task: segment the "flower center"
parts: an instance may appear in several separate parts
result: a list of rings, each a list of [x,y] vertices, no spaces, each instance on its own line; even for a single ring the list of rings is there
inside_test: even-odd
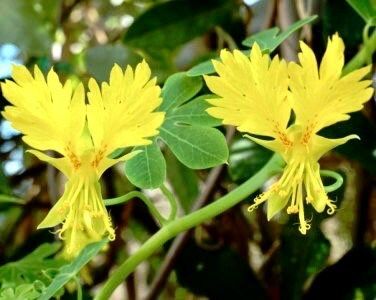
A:
[[[82,176],[81,172],[74,176],[68,181],[64,195],[59,201],[63,201],[60,209],[62,214],[66,214],[66,218],[63,222],[62,228],[58,230],[60,238],[65,241],[65,249],[64,253],[66,257],[72,257],[78,254],[87,244],[100,240],[106,233],[111,241],[115,239],[115,233],[109,216],[105,208],[101,195],[100,186],[95,174]]]
[[[292,159],[287,165],[280,179],[270,187],[268,191],[260,195],[255,199],[255,203],[247,209],[251,211],[268,199],[268,220],[287,205],[286,213],[291,214],[298,213],[300,225],[299,229],[302,234],[306,234],[307,230],[309,230],[311,226],[305,218],[304,211],[304,204],[311,204],[318,212],[322,212],[327,205],[329,207],[327,211],[328,215],[334,213],[336,207],[333,203],[327,196],[320,175],[319,164],[305,159]]]

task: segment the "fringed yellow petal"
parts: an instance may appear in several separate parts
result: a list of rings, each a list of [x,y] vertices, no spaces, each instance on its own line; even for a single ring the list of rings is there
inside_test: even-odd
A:
[[[325,80],[329,81],[338,79],[340,77],[344,63],[344,44],[342,40],[337,34],[333,34],[332,38],[328,38],[328,42],[327,47],[321,62],[319,72],[320,76],[320,80]]]
[[[291,112],[291,108],[287,100],[288,85],[287,66],[285,61],[281,60],[276,56],[272,61],[267,54],[263,54],[256,43],[252,49],[250,57],[245,56],[242,52],[236,50],[232,53],[226,50],[222,50],[220,55],[221,61],[212,61],[218,76],[204,76],[207,85],[211,91],[221,98],[209,99],[208,102],[214,106],[206,110],[209,114],[217,118],[222,119],[224,124],[234,125],[241,131],[253,134],[267,136],[275,138],[276,142],[281,142],[280,137],[285,134],[287,125]]]
[[[68,179],[63,195],[37,228],[47,228],[62,225],[58,231],[60,238],[64,240],[64,256],[69,259],[74,257],[88,244],[99,240],[106,236],[112,241],[116,236],[102,199],[99,180],[104,171],[118,162],[128,160],[140,151],[134,151],[117,159],[111,159],[107,156],[118,148],[151,144],[150,138],[158,133],[158,128],[164,120],[164,112],[155,112],[161,102],[160,89],[156,84],[156,79],[150,79],[151,71],[146,62],[141,62],[134,71],[130,66],[124,71],[116,64],[111,71],[109,83],[103,83],[101,89],[93,78],[89,82],[89,105],[85,106],[85,95],[83,85],[79,84],[74,90],[70,81],[62,84],[52,68],[45,77],[39,68],[35,67],[33,76],[24,66],[14,66],[13,73],[14,82],[7,81],[1,85],[4,95],[12,105],[6,107],[2,114],[13,126],[24,134],[23,140],[32,147],[41,150],[54,150],[62,154],[63,158],[54,158],[36,150],[28,151],[41,160],[48,162],[66,175]]]
[[[69,80],[64,85],[60,82],[56,73],[51,69],[47,76],[47,81],[38,67],[34,67],[34,76],[23,66],[14,66],[12,73],[15,82],[7,81],[1,85],[4,95],[13,106],[7,106],[2,114],[6,119],[10,121],[13,127],[24,134],[24,141],[31,146],[40,150],[54,150],[66,156],[66,147],[74,148],[75,144],[80,137],[85,121],[86,111],[85,111],[83,86],[79,84],[72,97],[73,89]]]
[[[341,75],[344,62],[344,45],[342,40],[336,33],[328,42],[326,51],[320,65],[319,74],[316,60],[312,50],[302,42],[301,47],[302,52],[299,55],[300,64],[293,62],[289,63],[288,70],[290,78],[290,92],[288,97],[296,116],[296,123],[304,127],[311,127],[311,130],[314,134],[323,128],[338,122],[349,119],[349,113],[362,109],[364,103],[369,100],[373,92],[373,88],[369,88],[371,81],[369,80],[360,81],[369,71],[369,67],[357,70],[343,77]]]
[[[257,197],[250,210],[267,201],[268,205],[267,215],[269,220],[287,206],[286,210],[288,214],[298,214],[300,232],[304,235],[311,226],[305,218],[304,205],[311,204],[317,212],[322,212],[327,206],[329,214],[334,213],[336,207],[326,194],[320,175],[319,158],[335,147],[357,137],[353,135],[338,139],[327,139],[316,134],[319,130],[335,123],[349,119],[349,113],[362,109],[363,104],[370,98],[374,90],[370,88],[371,80],[361,80],[370,71],[370,67],[363,68],[341,77],[344,60],[344,45],[342,39],[336,34],[328,40],[328,45],[319,68],[314,52],[304,42],[300,43],[299,63],[291,62],[286,68],[286,63],[276,57],[271,61],[268,55],[263,54],[257,44],[253,45],[249,59],[239,51],[230,52],[224,49],[220,55],[221,61],[212,61],[218,76],[204,76],[208,88],[219,97],[206,100],[213,106],[206,110],[211,115],[222,120],[224,124],[235,125],[239,131],[251,133],[245,136],[259,144],[280,154],[287,164],[281,178],[264,193]],[[293,123],[289,126],[291,109],[295,112]]]
[[[124,73],[120,66],[115,65],[111,71],[109,83],[103,83],[101,90],[93,78],[89,83],[89,94],[88,92],[89,103],[87,110],[88,125],[96,150],[104,152],[104,156],[106,156],[118,148],[122,148],[139,145],[145,145],[151,142],[148,138],[158,134],[158,127],[163,123],[164,117],[164,112],[154,112],[161,103],[160,93],[161,91],[154,79],[150,80],[151,71],[145,60],[138,65],[134,71],[128,66]]]

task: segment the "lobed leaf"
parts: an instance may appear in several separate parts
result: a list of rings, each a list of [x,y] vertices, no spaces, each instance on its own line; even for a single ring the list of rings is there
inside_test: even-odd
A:
[[[39,298],[40,294],[40,290],[36,289],[36,288],[35,284],[29,283],[27,284],[22,284],[14,288],[10,288],[1,289],[0,292],[0,300],[35,300]]]
[[[31,253],[18,261],[8,263],[0,267],[0,286],[8,286],[15,287],[15,286],[27,283],[32,283],[39,280],[45,283],[48,282],[48,278],[44,275],[47,271],[52,269],[56,270],[63,265],[64,261],[60,259],[49,258],[59,250],[61,244],[57,243],[51,244],[46,243],[41,245]]]
[[[202,88],[202,79],[198,77],[189,77],[184,73],[177,73],[168,78],[162,90],[163,101],[160,109],[166,111],[165,121],[159,130],[160,133],[156,140],[160,139],[164,141],[182,164],[191,169],[200,169],[209,168],[226,162],[228,157],[228,150],[226,141],[222,133],[218,130],[210,127],[218,126],[221,124],[220,120],[214,118],[207,114],[206,110],[210,105],[205,101],[214,95],[204,95],[191,100]],[[155,145],[135,157],[126,163],[126,175],[133,184],[141,188],[156,188],[162,185],[166,176],[166,164],[163,156],[157,146],[155,141]]]
[[[98,242],[90,244],[84,248],[78,256],[70,263],[61,267],[56,275],[53,279],[49,286],[44,290],[42,294],[39,298],[39,300],[47,300],[54,296],[64,285],[74,278],[81,269],[105,246],[108,241],[106,238]]]

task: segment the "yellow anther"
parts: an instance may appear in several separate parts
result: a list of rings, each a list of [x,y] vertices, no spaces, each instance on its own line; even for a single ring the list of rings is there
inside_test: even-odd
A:
[[[287,209],[287,213],[290,214],[298,213],[299,211],[299,209],[297,205],[290,205]]]

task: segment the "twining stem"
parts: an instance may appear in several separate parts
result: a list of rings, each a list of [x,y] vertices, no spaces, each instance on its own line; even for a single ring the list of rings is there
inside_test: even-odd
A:
[[[343,177],[339,174],[333,171],[327,170],[321,170],[320,172],[321,176],[325,177],[329,177],[334,179],[336,180],[333,184],[324,187],[326,192],[329,193],[334,191],[338,189],[342,186],[343,182]]]
[[[375,30],[370,37],[364,40],[364,43],[361,49],[345,66],[343,70],[343,75],[345,75],[361,67],[367,63],[368,61],[372,59],[372,55],[376,50],[376,30]]]
[[[156,208],[151,200],[141,192],[137,191],[133,191],[119,197],[104,200],[105,206],[110,206],[125,203],[134,198],[138,198],[142,200],[146,205],[151,213],[157,220],[161,225],[164,225],[172,220],[176,219],[178,205],[177,207],[177,201],[175,197],[172,193],[166,186],[162,185],[160,188],[162,192],[169,202],[171,211],[168,219],[166,220],[159,212]]]
[[[172,221],[176,219],[178,206],[177,203],[178,203],[177,200],[171,191],[164,185],[163,185],[159,188],[168,200],[170,205],[170,213],[169,217],[167,221],[168,222]]]
[[[74,282],[75,281],[77,288],[77,300],[81,300],[83,299],[82,296],[83,298],[82,291],[82,287],[80,282],[78,278],[77,277],[76,275],[74,278]]]
[[[109,206],[113,205],[122,204],[134,198],[138,198],[142,200],[148,208],[150,212],[157,220],[161,225],[163,225],[167,223],[167,221],[159,212],[156,208],[151,200],[141,192],[137,191],[133,191],[119,197],[104,200],[105,206]]]
[[[150,255],[158,249],[167,241],[182,232],[194,227],[199,224],[220,214],[237,204],[261,187],[267,179],[268,179],[274,174],[281,171],[284,164],[279,156],[274,155],[264,167],[256,174],[234,190],[210,204],[202,208],[183,217],[170,222],[163,227],[141,246],[139,250],[122,263],[111,275],[99,293],[95,298],[97,300],[107,300],[111,295],[117,286],[122,283],[125,278],[143,261],[147,259]]]

